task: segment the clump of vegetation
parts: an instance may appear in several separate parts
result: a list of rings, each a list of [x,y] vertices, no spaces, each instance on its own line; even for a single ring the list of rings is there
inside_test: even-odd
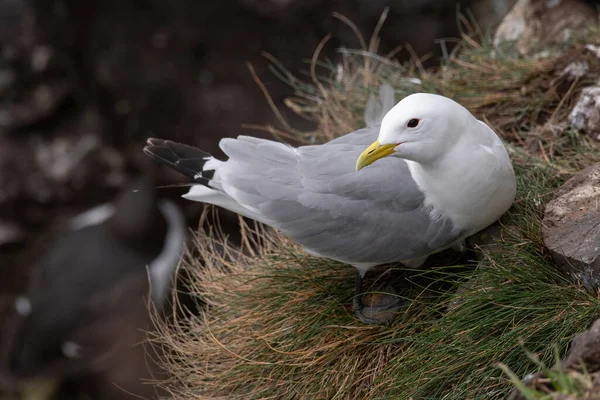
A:
[[[516,375],[505,365],[501,364],[500,367],[510,378],[517,390],[512,393],[509,400],[593,400],[600,399],[600,394],[597,385],[599,374],[589,374],[584,367],[583,371],[569,370],[563,369],[560,364],[558,353],[556,353],[556,362],[554,368],[549,368],[533,354],[528,354],[529,358],[538,366],[540,373],[527,376],[525,382]],[[530,385],[537,386],[532,388]]]
[[[173,377],[162,384],[178,398],[277,399],[374,399],[505,398],[513,387],[512,379],[537,370],[540,363],[551,364],[557,352],[562,356],[574,335],[586,329],[600,314],[600,297],[561,275],[544,250],[540,229],[543,208],[553,191],[567,176],[600,159],[597,143],[565,126],[566,114],[587,79],[567,77],[559,67],[584,57],[595,69],[599,61],[587,57],[582,44],[595,35],[580,35],[565,52],[549,59],[527,60],[506,55],[466,37],[438,71],[423,70],[417,61],[404,65],[374,54],[376,39],[359,51],[344,51],[340,66],[322,63],[332,74],[318,77],[312,67],[312,83],[306,84],[280,70],[281,76],[295,86],[297,93],[287,104],[298,113],[321,123],[318,131],[306,134],[287,132],[306,142],[322,142],[360,127],[367,98],[385,81],[395,87],[398,98],[416,91],[437,92],[457,99],[486,121],[508,142],[518,177],[518,195],[515,204],[501,221],[509,233],[492,250],[479,250],[470,262],[418,271],[401,270],[410,283],[404,308],[391,326],[366,326],[351,312],[354,268],[307,255],[293,243],[262,226],[244,226],[244,247],[231,248],[216,227],[207,226],[198,233],[195,244],[203,259],[188,257],[183,266],[190,278],[184,288],[202,304],[201,315],[184,312],[164,326],[156,339],[167,348],[162,360]],[[536,355],[535,361],[526,356],[526,352]]]

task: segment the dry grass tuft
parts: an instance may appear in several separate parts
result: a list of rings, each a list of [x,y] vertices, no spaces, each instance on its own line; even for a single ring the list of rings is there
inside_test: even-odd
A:
[[[163,327],[161,338],[173,352],[167,357],[168,369],[177,373],[173,380],[165,383],[176,398],[268,398],[277,392],[276,398],[292,398],[296,396],[307,398],[335,398],[352,398],[347,393],[361,393],[365,396],[376,390],[375,379],[383,373],[390,360],[401,355],[402,350],[389,345],[372,346],[370,342],[390,337],[384,328],[360,326],[350,309],[353,273],[352,268],[334,263],[328,264],[307,255],[289,241],[271,231],[248,229],[246,239],[253,238],[257,252],[227,248],[221,252],[223,239],[212,234],[200,233],[195,241],[205,259],[201,270],[194,259],[185,266],[194,270],[188,290],[205,304],[204,312],[198,317],[188,314],[189,319],[181,319]],[[306,370],[315,371],[315,380],[305,380]]]

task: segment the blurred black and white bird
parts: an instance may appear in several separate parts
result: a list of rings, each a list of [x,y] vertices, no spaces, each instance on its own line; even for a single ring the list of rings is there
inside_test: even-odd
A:
[[[12,340],[8,364],[9,373],[14,377],[26,379],[49,375],[60,379],[104,373],[107,369],[131,364],[132,346],[143,340],[139,334],[151,325],[149,307],[160,309],[165,302],[176,267],[183,251],[187,229],[182,213],[176,204],[168,200],[158,200],[153,178],[145,176],[123,191],[114,202],[97,206],[71,219],[66,227],[48,247],[34,267],[29,292],[15,300],[15,308],[20,317]]]

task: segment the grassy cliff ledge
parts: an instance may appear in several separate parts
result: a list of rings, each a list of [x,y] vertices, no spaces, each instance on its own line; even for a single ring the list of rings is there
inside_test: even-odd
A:
[[[182,265],[189,279],[183,288],[201,303],[201,314],[180,310],[177,317],[164,326],[156,339],[167,347],[162,360],[173,377],[162,384],[180,399],[504,399],[514,386],[501,364],[520,377],[540,369],[527,353],[532,353],[548,366],[565,354],[570,340],[600,316],[600,297],[560,273],[543,247],[540,230],[543,210],[555,187],[577,171],[600,160],[599,144],[570,128],[566,118],[582,88],[594,83],[600,74],[600,61],[585,45],[599,43],[597,26],[590,26],[559,48],[549,49],[542,58],[526,59],[467,36],[440,68],[425,71],[418,62],[402,65],[372,52],[376,49],[345,50],[339,66],[323,61],[304,82],[274,67],[274,72],[298,89],[295,97],[288,100],[289,108],[321,124],[316,132],[274,132],[312,142],[324,141],[361,127],[366,100],[385,82],[395,87],[397,99],[416,91],[435,92],[454,98],[492,126],[507,142],[518,176],[518,195],[515,204],[500,222],[507,229],[492,251],[474,247],[468,259],[418,271],[392,270],[407,279],[404,310],[389,327],[370,327],[357,320],[351,310],[354,268],[310,257],[289,241],[262,227],[246,227],[244,249],[230,247],[214,227],[205,226],[197,235],[195,246]],[[586,62],[585,73],[572,75],[570,66]]]

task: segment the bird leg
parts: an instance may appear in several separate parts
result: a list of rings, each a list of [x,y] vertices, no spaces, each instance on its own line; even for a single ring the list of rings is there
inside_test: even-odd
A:
[[[363,284],[363,273],[357,269],[356,273],[355,286],[355,292],[353,302],[353,307],[356,314],[359,318],[365,322],[362,315],[362,301],[364,296],[364,292],[362,288]]]
[[[363,302],[365,295],[363,288],[363,282],[364,274],[357,269],[355,285],[355,295],[353,301],[353,305],[356,316],[362,321],[368,324],[377,325],[390,323],[393,319],[401,301],[396,295],[395,290],[389,284],[385,288],[385,294],[375,294],[371,295],[371,304],[365,309]],[[384,301],[379,301],[379,305],[374,304],[373,300],[373,296],[380,296],[377,298]]]

